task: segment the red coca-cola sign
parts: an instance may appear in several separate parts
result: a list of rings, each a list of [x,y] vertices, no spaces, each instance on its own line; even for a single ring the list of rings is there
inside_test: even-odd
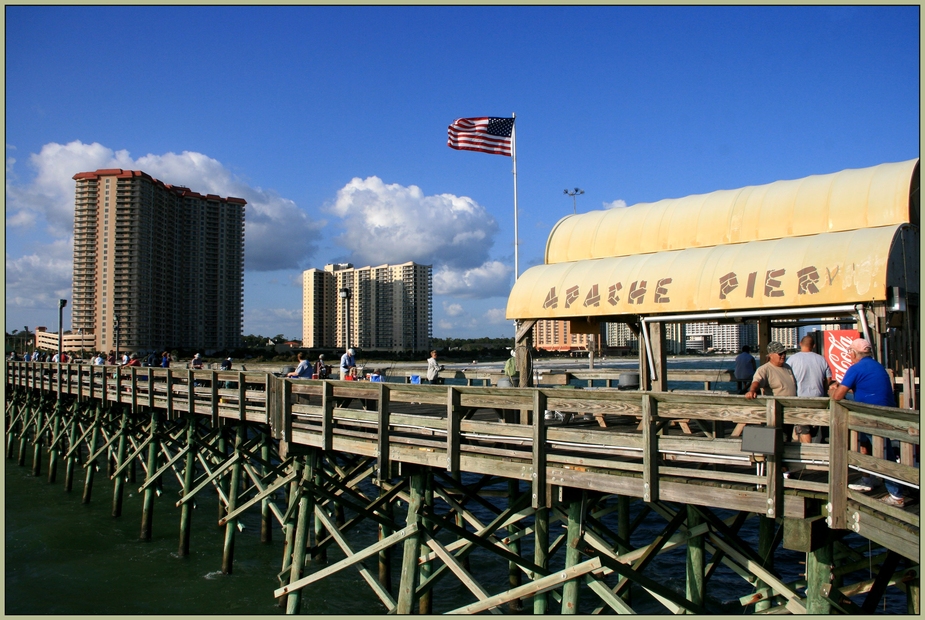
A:
[[[851,365],[851,360],[848,354],[851,342],[860,336],[858,330],[831,330],[823,332],[824,336],[824,351],[823,355],[828,363],[834,380],[841,382],[847,370]]]

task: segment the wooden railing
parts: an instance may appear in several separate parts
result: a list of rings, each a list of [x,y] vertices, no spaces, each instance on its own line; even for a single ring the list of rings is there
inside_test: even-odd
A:
[[[191,413],[268,424],[281,444],[281,455],[311,447],[378,457],[380,477],[390,477],[395,463],[414,463],[456,472],[501,475],[531,484],[534,506],[545,505],[554,487],[571,487],[638,497],[650,501],[664,500],[754,512],[773,517],[812,517],[817,500],[824,500],[828,524],[835,529],[852,529],[905,555],[918,549],[919,514],[887,505],[848,488],[849,473],[861,469],[901,482],[918,494],[919,470],[915,465],[919,442],[919,412],[819,398],[760,398],[750,401],[735,395],[551,388],[523,389],[336,381],[290,380],[266,373],[180,370],[61,364],[61,394],[165,410],[168,419]],[[781,429],[789,424],[809,424],[826,429],[830,443],[776,442],[768,455],[744,452],[739,432],[748,425]],[[7,362],[7,385],[56,392],[59,376],[57,364]],[[593,421],[579,424],[546,421],[545,411],[593,415]],[[899,442],[899,464],[881,458],[884,437]],[[873,456],[856,452],[858,432],[875,436]]]

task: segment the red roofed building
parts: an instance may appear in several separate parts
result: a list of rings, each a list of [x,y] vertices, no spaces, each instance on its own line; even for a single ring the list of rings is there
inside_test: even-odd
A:
[[[76,174],[72,328],[95,336],[97,350],[115,349],[117,327],[120,351],[161,350],[168,348],[227,349],[241,346],[243,307],[244,225],[245,199],[196,193],[185,187],[168,185],[138,170],[104,169]]]

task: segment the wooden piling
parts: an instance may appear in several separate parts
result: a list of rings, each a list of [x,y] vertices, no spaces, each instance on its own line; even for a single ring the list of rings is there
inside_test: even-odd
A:
[[[33,440],[33,450],[32,475],[36,477],[41,475],[42,452],[43,440],[42,424],[44,409],[44,401],[38,405],[36,412]]]
[[[704,541],[702,536],[693,536],[687,540],[686,569],[686,599],[698,606],[702,606],[705,598],[704,581],[705,562],[704,549]],[[689,532],[693,530],[701,524],[702,519],[696,507],[687,505],[687,528]]]
[[[155,489],[153,484],[148,484],[144,490],[140,538],[143,540],[150,540],[152,536],[153,515],[155,494]],[[158,415],[157,410],[152,409],[151,416],[147,461],[146,482],[152,481],[156,473],[157,465],[157,445]]]
[[[833,572],[833,545],[831,541],[827,541],[816,549],[806,553],[806,610],[808,614],[820,614],[827,615],[831,613],[832,606],[824,592],[828,591],[834,577]]]
[[[534,564],[544,569],[548,569],[549,525],[549,511],[544,505],[536,510],[534,518]],[[548,610],[548,595],[544,592],[536,594],[533,599],[533,611],[534,615],[545,615]],[[533,579],[535,581],[545,576],[541,574],[534,574]]]
[[[261,542],[268,544],[272,542],[272,528],[273,516],[270,509],[270,501],[268,497],[261,501],[261,531],[260,538]],[[271,450],[272,438],[269,432],[263,433],[263,441],[261,447],[261,458],[265,464],[261,469],[262,475],[265,476],[269,473],[269,464],[271,461]]]
[[[434,483],[431,471],[427,470],[424,474],[424,495],[422,504],[428,512],[432,512],[434,503],[433,483]],[[428,615],[432,614],[433,604],[433,590],[429,589],[420,595],[418,608],[421,615]],[[425,561],[419,565],[419,578],[420,582],[424,582],[432,573],[433,569],[433,565],[431,561]],[[434,530],[433,526],[425,521],[422,524],[422,528],[428,535],[432,534]]]
[[[508,562],[508,575],[509,589],[513,589],[519,587],[522,583],[521,579],[522,575],[519,565],[514,561]],[[508,506],[510,509],[519,497],[519,480],[508,480],[507,484]],[[509,602],[508,608],[512,612],[517,613],[523,611],[523,605],[521,599],[515,598]],[[508,547],[510,551],[520,557],[521,547],[519,537],[509,543]],[[507,530],[510,537],[515,537],[520,530],[518,526],[512,524],[508,526]]]
[[[379,551],[378,556],[378,567],[379,583],[388,593],[392,594],[392,577],[391,564],[392,556],[391,547],[386,547]],[[378,538],[379,542],[390,536],[394,533],[393,529],[385,523],[378,523]],[[389,502],[380,510],[389,518],[394,518],[393,502]],[[385,496],[386,492],[380,485],[379,490],[380,497]]]
[[[192,491],[195,479],[196,439],[196,422],[193,414],[187,414],[186,418],[187,444],[188,450],[186,454],[183,482],[183,497]],[[181,507],[179,548],[178,553],[180,557],[189,556],[192,512],[194,508],[193,501],[185,501]]]
[[[81,406],[75,406],[71,417],[68,435],[68,450],[65,471],[65,475],[64,492],[70,492],[73,487],[73,481],[76,464],[80,459],[81,455],[81,450],[78,441],[78,421],[80,417],[81,410]]]
[[[92,426],[91,438],[88,448],[88,460],[84,465],[86,470],[84,487],[82,497],[82,503],[86,504],[90,503],[94,478],[96,469],[96,459],[92,458],[96,451],[100,433],[101,420],[103,416],[102,404],[98,404],[96,409]]]
[[[771,571],[773,568],[773,545],[775,538],[775,533],[776,523],[775,519],[760,514],[759,519],[759,529],[758,552],[762,562],[762,568]],[[767,610],[771,607],[771,597],[769,596],[758,601],[755,605],[755,612]],[[756,579],[755,588],[757,592],[769,586],[762,579]]]
[[[579,563],[580,557],[579,543],[581,536],[581,522],[582,500],[574,496],[568,504],[568,518],[565,563],[565,570],[571,569]],[[579,582],[577,577],[565,582],[562,587],[562,595],[561,614],[566,615],[573,615],[578,613],[579,592]]]
[[[305,463],[302,480],[298,493],[298,515],[295,527],[292,549],[289,584],[293,584],[300,579],[305,565],[306,555],[306,550],[309,540],[309,524],[312,513],[315,508],[313,498],[313,480],[315,475],[316,459],[314,453],[304,457]],[[287,614],[299,613],[302,599],[301,595],[302,589],[298,588],[288,594],[286,608]]]
[[[419,530],[415,530],[404,542],[402,565],[396,610],[397,614],[411,614],[414,607],[417,586],[419,582],[419,564],[421,535]],[[421,509],[423,501],[424,481],[424,474],[416,468],[409,478],[409,493],[410,499],[406,521],[406,527],[419,527],[421,520]]]
[[[222,574],[231,574],[233,570],[234,544],[238,521],[237,517],[227,520],[225,527],[225,537],[223,549]],[[242,465],[240,457],[232,466],[228,496],[228,514],[233,513],[236,507],[240,483]],[[234,452],[236,456],[240,455],[244,440],[245,426],[242,422],[237,425]]]
[[[120,469],[125,459],[126,454],[127,432],[129,422],[129,418],[127,409],[123,409],[116,453],[116,472]],[[124,491],[125,474],[121,473],[114,476],[112,517],[121,517]]]
[[[59,434],[61,431],[61,425],[62,411],[63,407],[62,403],[59,399],[54,406],[54,420],[51,439],[48,452],[49,454],[48,483],[54,483],[56,479],[59,454]]]

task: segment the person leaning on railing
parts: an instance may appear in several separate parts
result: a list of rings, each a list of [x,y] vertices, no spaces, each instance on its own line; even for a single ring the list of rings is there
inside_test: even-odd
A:
[[[839,401],[844,399],[849,391],[853,391],[855,402],[892,407],[896,407],[892,384],[888,374],[881,364],[871,357],[871,344],[866,340],[859,338],[852,341],[848,353],[852,362],[840,384],[833,381],[829,388],[829,393],[834,400]],[[904,507],[908,500],[904,497],[902,489],[897,483],[887,480],[884,485],[889,493],[879,500],[893,506]],[[878,477],[865,474],[858,483],[849,484],[849,488],[856,491],[869,492],[881,483]],[[860,453],[871,454],[872,450],[871,436],[863,432],[860,436]],[[894,454],[891,440],[887,438],[885,442],[885,458],[894,463]]]

